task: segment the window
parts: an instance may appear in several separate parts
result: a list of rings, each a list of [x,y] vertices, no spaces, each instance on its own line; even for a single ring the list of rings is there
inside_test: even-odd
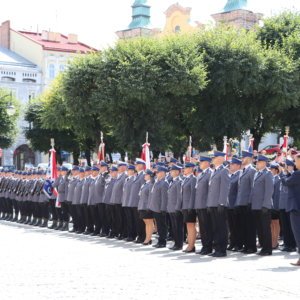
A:
[[[174,33],[178,33],[181,32],[181,27],[178,25],[176,26],[174,31],[176,32]]]
[[[16,81],[15,80],[15,78],[7,76],[3,76],[1,79],[1,81],[12,82]]]
[[[54,64],[50,64],[49,67],[49,77],[50,79],[54,79],[55,77],[55,68]]]
[[[36,83],[36,80],[34,79],[29,78],[25,78],[24,77],[23,82],[30,83]]]
[[[59,68],[61,73],[62,72],[65,70],[65,67],[62,63]]]

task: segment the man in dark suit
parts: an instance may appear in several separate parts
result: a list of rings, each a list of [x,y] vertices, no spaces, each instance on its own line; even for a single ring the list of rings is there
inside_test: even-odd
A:
[[[207,201],[209,185],[212,170],[210,169],[211,157],[201,156],[200,159],[200,167],[202,171],[196,178],[196,184],[195,189],[196,187],[195,198],[195,205],[194,207],[197,213],[198,221],[199,221],[200,233],[202,245],[200,252],[196,252],[197,254],[206,255],[212,253],[212,243],[213,239],[212,234],[212,225],[209,218],[207,210]]]
[[[251,201],[251,208],[255,219],[257,231],[258,236],[260,244],[262,248],[258,255],[265,256],[272,255],[272,247],[271,224],[271,217],[272,199],[274,187],[273,184],[273,176],[271,172],[267,169],[268,158],[263,155],[258,155],[257,162],[256,166],[257,170],[254,177],[253,186],[250,197]]]
[[[228,197],[228,193],[230,184],[230,180],[229,173],[228,169],[224,167],[225,157],[225,153],[217,151],[214,152],[213,163],[215,167],[212,173],[210,178],[209,185],[207,205],[210,218],[212,223],[213,241],[215,251],[209,255],[213,257],[224,257],[228,254],[226,252],[228,241],[227,216]]]
[[[288,176],[282,183],[288,187],[288,198],[286,212],[290,212],[290,216],[291,224],[298,250],[299,255],[300,253],[300,153],[295,158],[295,163],[297,171],[291,172]],[[292,264],[292,265],[300,267],[300,257],[297,262]]]
[[[237,226],[238,226],[236,210],[234,209],[236,204],[237,197],[238,191],[238,185],[241,172],[241,168],[242,162],[240,159],[236,158],[232,158],[229,169],[230,171],[230,184],[228,196],[228,220],[230,239],[229,237],[230,243],[227,249],[228,250],[234,250],[238,247],[237,240]]]

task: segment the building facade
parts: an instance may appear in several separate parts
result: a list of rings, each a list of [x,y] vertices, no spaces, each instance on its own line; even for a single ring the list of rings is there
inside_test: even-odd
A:
[[[18,133],[14,144],[9,149],[3,149],[1,160],[2,165],[14,165],[20,168],[24,167],[25,163],[32,164],[39,161],[40,157],[39,153],[34,153],[28,145],[23,132],[23,128],[27,126],[23,116],[26,105],[39,94],[42,92],[42,73],[40,68],[36,65],[6,48],[0,47],[0,88],[5,90],[20,101],[22,106],[20,119],[18,121]]]
[[[73,59],[78,56],[97,51],[97,50],[83,43],[79,42],[76,34],[70,34],[67,36],[57,32],[44,31],[40,32],[20,31],[11,28],[10,21],[6,21],[1,24],[0,29],[0,46],[2,57],[0,60],[1,71],[5,73],[1,74],[0,87],[5,88],[13,92],[16,97],[22,104],[23,110],[27,103],[43,92],[51,83],[58,74],[66,69],[69,62]],[[3,149],[2,154],[2,165],[14,165],[19,169],[23,169],[28,164],[36,165],[41,162],[46,162],[48,157],[40,153],[34,153],[25,139],[21,129],[28,126],[24,120],[22,113],[19,122],[19,134],[14,145],[8,149]]]

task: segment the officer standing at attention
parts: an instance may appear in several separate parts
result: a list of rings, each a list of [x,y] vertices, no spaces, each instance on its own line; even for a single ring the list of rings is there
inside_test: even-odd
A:
[[[184,166],[184,177],[181,188],[182,194],[182,206],[183,220],[187,227],[187,235],[188,247],[182,252],[189,253],[195,252],[196,232],[196,226],[195,228],[196,220],[196,212],[194,208],[195,206],[195,192],[196,178],[193,173],[195,165],[192,163],[186,163]]]
[[[257,165],[256,163],[257,172],[255,173],[253,185],[250,198],[251,200],[251,208],[253,212],[256,224],[257,232],[260,244],[262,248],[258,255],[265,256],[272,255],[272,247],[271,224],[271,219],[272,197],[274,188],[273,183],[273,177],[271,172],[267,168],[268,158],[263,155],[259,155],[257,159]]]
[[[212,170],[210,169],[211,159],[210,157],[202,156],[200,158],[200,167],[203,171],[197,176],[195,196],[195,207],[199,223],[202,246],[201,250],[195,253],[205,255],[212,253],[212,239],[213,241],[212,232],[212,225],[210,219],[208,215],[207,206],[207,201],[209,185]]]
[[[136,175],[133,182],[131,187],[130,196],[129,200],[128,207],[130,207],[130,217],[129,221],[131,222],[131,225],[134,229],[135,237],[137,236],[135,243],[143,243],[145,239],[145,229],[144,222],[140,219],[137,207],[138,207],[139,199],[139,194],[141,186],[145,183],[144,174],[144,169],[146,164],[144,160],[140,159],[136,159],[135,164],[137,174]]]
[[[126,234],[125,228],[125,224],[124,219],[125,221],[124,211],[122,207],[122,203],[123,189],[125,181],[127,177],[126,173],[127,167],[127,163],[123,162],[119,162],[118,165],[118,172],[117,179],[113,187],[111,198],[112,209],[113,225],[113,232],[114,232],[116,236],[115,236],[118,240],[122,240]]]
[[[291,172],[289,173],[287,178],[282,183],[288,187],[288,194],[287,209],[286,207],[287,212],[290,212],[290,216],[291,224],[298,250],[299,255],[300,253],[300,154],[295,156],[295,163],[297,171]],[[292,264],[292,265],[300,267],[300,257],[297,262]]]
[[[235,206],[237,217],[237,247],[232,249],[234,251],[239,251],[244,253],[249,254],[257,252],[256,241],[256,230],[254,217],[251,210],[250,196],[253,185],[253,181],[256,170],[252,165],[253,161],[253,153],[246,151],[242,151],[242,169],[239,177],[238,186],[238,191],[237,198]]]
[[[122,206],[125,216],[125,224],[126,228],[127,236],[125,240],[128,242],[131,242],[135,240],[136,234],[136,230],[133,226],[134,223],[132,222],[131,217],[131,209],[132,208],[128,207],[129,203],[131,190],[135,177],[135,166],[133,165],[129,165],[127,171],[127,177],[125,180],[123,188],[122,202]]]
[[[181,250],[183,246],[184,230],[183,220],[183,216],[181,211],[182,201],[182,195],[181,190],[182,178],[181,180],[180,175],[182,167],[176,165],[172,165],[170,169],[170,173],[171,179],[168,180],[169,184],[168,192],[168,196],[167,211],[170,217],[172,231],[173,235],[172,235],[175,243],[170,249],[174,251]]]
[[[211,175],[209,185],[207,205],[209,213],[210,218],[212,223],[213,233],[213,242],[215,250],[210,256],[215,257],[224,257],[228,254],[226,252],[228,241],[227,218],[228,195],[230,183],[229,173],[228,169],[224,167],[223,163],[225,162],[225,153],[217,151],[214,151],[213,163],[215,167]]]
[[[157,172],[157,177],[151,190],[149,204],[148,209],[153,212],[153,215],[156,222],[158,235],[158,240],[157,244],[153,245],[153,247],[158,248],[162,248],[166,247],[167,231],[166,214],[168,197],[167,193],[168,189],[168,184],[166,180],[166,174],[168,171],[167,167],[159,166]]]
[[[153,214],[153,212],[148,209],[149,205],[150,196],[153,185],[153,180],[154,174],[151,170],[147,169],[145,172],[144,179],[145,177],[145,182],[142,186],[140,190],[140,198],[138,206],[138,209],[140,217],[143,221],[145,224],[145,231],[146,233],[145,240],[143,243],[144,246],[151,245],[152,243],[152,237],[154,225]]]
[[[240,175],[242,162],[240,159],[236,158],[233,157],[230,163],[230,168],[229,166],[230,174],[230,186],[228,196],[228,218],[229,234],[229,238],[230,242],[228,247],[227,250],[234,250],[238,247],[237,240],[237,216],[235,208],[237,198],[238,190],[238,183]]]

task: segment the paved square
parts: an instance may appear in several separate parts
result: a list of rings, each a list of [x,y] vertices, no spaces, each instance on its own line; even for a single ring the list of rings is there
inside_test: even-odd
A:
[[[284,254],[279,251],[275,251],[272,257],[259,257],[255,255],[245,255],[229,252],[228,258],[218,259],[179,252],[173,252],[167,249],[155,249],[150,246],[141,246],[131,243],[49,230],[4,221],[0,221],[0,237],[1,265],[0,274],[1,300],[14,299],[18,300],[29,299],[178,299],[300,299],[300,268],[293,267],[289,264],[298,258],[298,254]]]

